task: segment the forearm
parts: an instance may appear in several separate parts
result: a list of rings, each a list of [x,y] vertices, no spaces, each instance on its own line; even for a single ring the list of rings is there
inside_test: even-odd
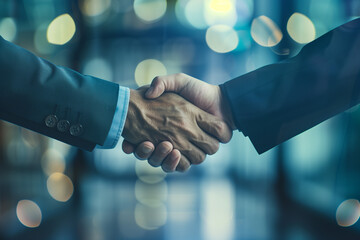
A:
[[[0,118],[2,119],[70,144],[88,150],[92,150],[96,144],[101,145],[104,143],[110,128],[116,107],[118,92],[118,85],[113,83],[92,77],[82,75],[76,72],[66,68],[57,66],[47,61],[37,57],[31,53],[0,38],[0,72],[2,79],[0,82]],[[55,115],[58,121],[54,126],[46,124],[45,119],[50,115]],[[70,131],[72,126],[81,127],[74,129],[79,131]],[[66,124],[58,125],[61,120],[67,121]]]
[[[360,97],[359,73],[360,53],[360,20],[355,20],[337,28],[304,47],[298,56],[285,61],[267,66],[228,82],[222,86],[223,94],[229,99],[237,127],[251,139],[259,153],[263,152],[304,131],[337,114],[359,103]]]

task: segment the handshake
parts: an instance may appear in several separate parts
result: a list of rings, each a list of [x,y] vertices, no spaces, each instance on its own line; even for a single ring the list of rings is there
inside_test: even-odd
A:
[[[149,87],[142,87],[136,90],[131,90],[128,112],[122,135],[125,139],[122,146],[124,152],[128,154],[134,153],[137,158],[143,160],[148,159],[149,164],[155,167],[161,166],[165,172],[171,172],[176,171],[183,172],[189,169],[192,164],[200,164],[205,160],[206,154],[210,155],[216,153],[219,148],[219,142],[225,143],[229,142],[232,136],[232,131],[236,129],[230,107],[222,95],[219,86],[209,84],[184,74],[176,74],[174,75],[164,76],[155,78]]]

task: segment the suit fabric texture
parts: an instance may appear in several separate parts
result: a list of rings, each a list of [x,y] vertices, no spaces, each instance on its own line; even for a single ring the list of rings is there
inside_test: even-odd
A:
[[[333,116],[346,110],[358,104],[360,100],[360,19],[355,19],[329,32],[312,42],[304,46],[298,55],[281,62],[269,65],[229,81],[220,86],[222,91],[230,105],[237,128],[250,138],[258,153],[262,153]]]
[[[96,145],[103,145],[112,123],[117,103],[119,88],[117,84],[89,76],[82,75],[68,68],[57,66],[32,54],[24,49],[6,41],[0,36],[0,119],[13,123],[69,144],[87,150],[93,150]]]

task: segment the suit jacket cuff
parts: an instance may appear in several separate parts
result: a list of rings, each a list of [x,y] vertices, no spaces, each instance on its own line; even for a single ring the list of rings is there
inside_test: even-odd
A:
[[[246,136],[248,136],[246,129],[243,124],[241,120],[242,112],[241,107],[238,106],[238,104],[239,98],[243,96],[247,91],[247,87],[249,87],[247,83],[251,82],[251,78],[253,77],[249,74],[248,74],[241,76],[220,85],[220,88],[223,96],[225,97],[226,101],[230,106],[230,108],[232,112],[233,118],[235,125],[239,131],[243,133]]]
[[[113,121],[106,139],[103,146],[97,145],[97,148],[106,149],[110,149],[114,148],[117,144],[120,138],[123,129],[125,124],[128,108],[130,93],[130,92],[129,88],[119,86],[119,91],[117,105],[114,115]]]

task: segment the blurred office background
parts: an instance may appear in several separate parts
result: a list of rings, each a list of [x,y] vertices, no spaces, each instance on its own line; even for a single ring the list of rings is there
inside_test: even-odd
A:
[[[360,124],[360,110],[356,107],[315,127],[274,149],[259,156],[248,139],[236,131],[230,144],[222,145],[218,154],[210,156],[204,164],[192,167],[186,174],[165,174],[160,170],[121,152],[121,143],[113,150],[97,150],[91,153],[81,151],[5,122],[0,123],[0,239],[95,240],[127,239],[158,240],[267,240],[360,239]],[[183,72],[213,84],[219,84],[265,65],[296,55],[302,46],[335,27],[360,15],[360,3],[356,0],[116,0],[0,0],[0,34],[5,38],[52,62],[132,88],[148,84],[154,76]]]

